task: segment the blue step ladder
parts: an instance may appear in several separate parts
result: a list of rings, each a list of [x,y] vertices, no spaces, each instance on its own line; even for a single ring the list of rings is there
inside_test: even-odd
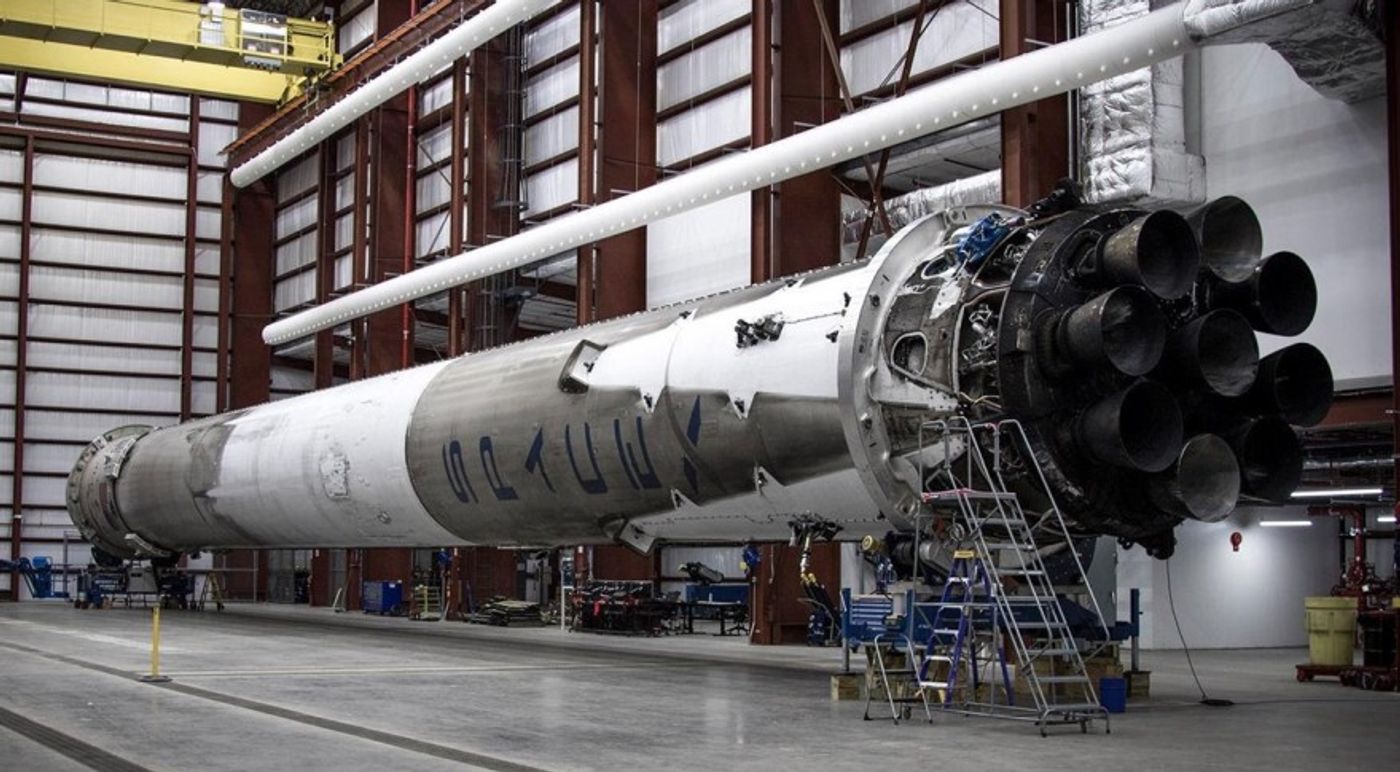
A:
[[[1004,652],[1002,620],[993,597],[993,587],[989,570],[973,549],[954,550],[952,564],[941,596],[930,620],[930,633],[918,671],[917,684],[926,692],[941,693],[944,708],[953,706],[960,690],[965,702],[974,702],[982,680],[979,651],[987,664],[999,667],[1003,692],[1009,704],[1014,704],[1014,693]],[[996,689],[995,680],[987,684],[990,689]],[[987,701],[996,702],[992,694]]]
[[[944,690],[944,708],[968,714],[1036,722],[1043,736],[1051,724],[1078,724],[1084,732],[1092,721],[1102,719],[1108,733],[1109,715],[1101,705],[1036,538],[1037,532],[1067,545],[1075,573],[1070,580],[1085,589],[1107,642],[1110,637],[1071,535],[1022,425],[1014,420],[974,424],[961,416],[925,424],[920,433],[930,429],[942,439],[945,463],[937,476],[948,487],[923,493],[925,506],[952,511],[953,529],[960,534],[944,595],[945,600],[956,597],[950,613],[938,608],[920,681]],[[995,680],[989,684],[987,700],[977,700],[973,642],[999,660],[1003,670],[1004,701],[997,700]],[[1029,517],[1004,476],[1007,468],[1014,468],[1023,485],[1029,479],[1049,506]],[[1006,672],[1007,656],[1014,656],[1017,676],[1024,679],[1033,705],[1017,705]],[[926,678],[928,665],[947,663],[946,679]],[[967,589],[961,596],[950,595],[955,584]],[[990,440],[989,452],[978,437]]]

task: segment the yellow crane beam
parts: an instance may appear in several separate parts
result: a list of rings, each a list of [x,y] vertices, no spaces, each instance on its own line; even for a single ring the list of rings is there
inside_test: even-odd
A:
[[[299,94],[306,81],[340,64],[334,46],[334,27],[330,23],[277,16],[256,11],[229,9],[218,3],[200,3],[177,0],[0,0],[0,68],[59,76],[71,76],[276,104]]]

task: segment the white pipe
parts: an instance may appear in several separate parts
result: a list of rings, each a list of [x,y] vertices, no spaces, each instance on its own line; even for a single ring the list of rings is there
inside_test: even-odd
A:
[[[413,85],[422,83],[446,66],[518,23],[527,20],[553,4],[557,0],[497,0],[494,4],[466,20],[444,35],[371,80],[230,172],[230,181],[237,188],[245,187],[279,168],[336,132]]]
[[[768,145],[722,159],[711,164],[625,196],[545,223],[515,236],[437,262],[267,325],[262,332],[265,342],[274,345],[307,336],[364,315],[446,290],[473,280],[507,271],[720,199],[770,185],[924,135],[1045,98],[1177,56],[1197,45],[1186,30],[1182,3],[1108,29],[1002,61],[937,82],[906,95]]]

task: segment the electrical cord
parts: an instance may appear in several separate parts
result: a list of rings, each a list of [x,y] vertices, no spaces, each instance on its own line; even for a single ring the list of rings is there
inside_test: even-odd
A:
[[[1165,561],[1165,568],[1169,606],[1175,627],[1182,645],[1190,671],[1201,696],[1200,704],[1213,707],[1226,707],[1235,705],[1233,701],[1226,699],[1208,697],[1194,666],[1190,649],[1185,640],[1174,603],[1170,565],[1170,558]]]

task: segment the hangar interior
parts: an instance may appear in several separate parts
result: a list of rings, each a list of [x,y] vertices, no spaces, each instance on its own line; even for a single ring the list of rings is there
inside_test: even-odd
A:
[[[957,767],[1108,766],[1136,756],[1160,768],[1394,765],[1400,683],[1395,371],[1400,224],[1400,11],[1366,0],[0,0],[0,541],[0,759],[12,769],[436,768],[569,769],[798,765],[843,769],[930,759]]]

